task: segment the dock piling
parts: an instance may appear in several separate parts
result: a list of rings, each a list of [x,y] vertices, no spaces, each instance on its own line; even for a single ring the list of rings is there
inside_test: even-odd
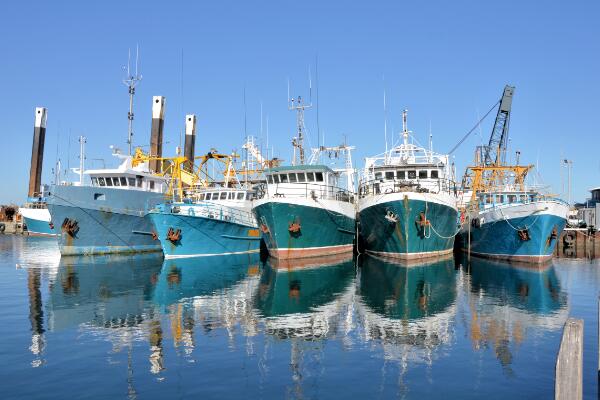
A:
[[[36,107],[35,112],[35,118],[31,160],[29,185],[28,190],[28,197],[33,197],[40,192],[43,161],[47,113],[47,109],[43,107]]]
[[[583,343],[583,320],[579,319],[569,318],[565,324],[562,337],[559,351],[556,363],[555,378],[555,400],[578,400],[582,399]]]
[[[184,156],[193,163],[195,155],[195,150],[196,128],[196,116],[193,114],[186,115],[185,130]]]
[[[150,157],[162,157],[163,135],[164,119],[165,101],[166,101],[164,96],[153,96],[152,107],[152,121],[151,130],[150,153]],[[150,170],[155,172],[159,172],[161,166],[161,162],[157,160],[151,160],[149,164]]]

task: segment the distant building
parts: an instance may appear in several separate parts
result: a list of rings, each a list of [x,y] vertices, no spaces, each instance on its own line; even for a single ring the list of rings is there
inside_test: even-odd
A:
[[[591,198],[587,199],[585,203],[580,203],[574,204],[578,211],[578,218],[585,222],[588,227],[593,227],[597,229],[600,227],[600,187],[590,189],[591,193]]]

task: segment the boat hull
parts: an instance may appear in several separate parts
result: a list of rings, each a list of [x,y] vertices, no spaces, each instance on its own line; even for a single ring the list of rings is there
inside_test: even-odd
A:
[[[142,191],[80,186],[53,186],[48,202],[48,208],[56,229],[60,230],[59,237],[59,247],[62,255],[84,255],[122,253],[155,252],[161,251],[160,242],[153,238],[153,226],[146,210],[165,200],[162,194]],[[65,221],[77,221],[77,231],[69,233],[63,226]]]
[[[559,237],[566,224],[566,218],[568,211],[568,205],[552,201],[541,201],[536,203],[522,204],[480,212],[474,215],[473,219],[477,218],[480,224],[463,227],[461,233],[463,250],[468,251],[469,235],[470,230],[470,251],[472,255],[488,258],[511,261],[534,263],[543,263],[551,259]],[[522,240],[517,231],[527,227],[529,240]]]
[[[45,236],[56,236],[57,234],[56,230],[50,227],[51,219],[50,214],[47,208],[26,208],[19,208],[19,212],[22,216],[28,232],[30,235]]]
[[[452,197],[448,195],[439,195],[407,192],[409,193],[395,193],[363,199],[360,204],[359,211],[359,242],[366,252],[379,256],[405,260],[418,260],[444,256],[452,253],[454,245],[454,239],[457,232],[457,222],[458,210]],[[428,221],[423,223],[423,217]]]
[[[218,218],[209,218],[201,216],[192,216],[185,213],[177,214],[153,211],[149,215],[153,223],[162,247],[165,258],[182,258],[253,253],[260,251],[260,234],[256,227],[229,222]],[[180,239],[176,241],[170,241],[167,237],[169,229],[180,230]]]
[[[354,240],[355,228],[354,208],[352,204],[333,200],[322,200],[318,202],[311,199],[301,198],[297,199],[265,199],[256,201],[253,211],[270,256],[281,259],[311,257],[329,254],[338,254],[352,252]],[[298,224],[298,231],[290,230],[290,224]]]

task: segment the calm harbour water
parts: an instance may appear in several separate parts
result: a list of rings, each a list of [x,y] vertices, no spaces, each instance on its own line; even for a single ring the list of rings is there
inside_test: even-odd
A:
[[[558,260],[544,269],[522,268],[473,259],[468,269],[450,260],[426,266],[404,268],[361,255],[356,263],[327,261],[327,266],[293,269],[261,262],[257,255],[165,261],[159,256],[67,258],[61,260],[54,240],[0,235],[0,391],[2,399],[25,398],[323,398],[444,398],[549,398],[553,397],[554,367],[564,322],[570,316],[585,319],[584,352],[584,398],[597,398],[597,304],[600,262]]]

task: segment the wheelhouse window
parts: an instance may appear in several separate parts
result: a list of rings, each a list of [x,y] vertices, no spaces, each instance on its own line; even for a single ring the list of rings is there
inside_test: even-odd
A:
[[[428,177],[428,171],[426,170],[419,170],[419,179],[427,179]]]
[[[508,199],[508,203],[514,203],[516,200],[516,196],[514,195],[507,195]]]
[[[303,172],[299,173],[297,173],[297,178],[298,182],[301,182],[302,183],[306,181],[305,177],[305,173]]]
[[[128,179],[129,186],[135,187],[135,178],[131,177],[126,178]]]
[[[527,202],[528,197],[526,196],[528,195],[522,195],[520,196],[521,202]]]
[[[155,186],[155,182],[152,180],[150,180],[149,184],[150,190],[153,190]]]
[[[227,197],[227,192],[221,192],[220,195],[220,200],[225,200]]]
[[[402,180],[406,179],[406,175],[405,171],[400,171],[400,170],[396,172],[397,179],[401,179]]]
[[[376,172],[375,175],[375,179],[378,180],[382,179],[383,174],[381,173],[383,172]]]
[[[279,175],[274,175],[272,176],[274,183],[280,183]]]
[[[206,193],[205,200],[211,200],[212,193]]]
[[[230,200],[234,200],[235,198],[235,194],[234,192],[230,192],[228,195],[228,199]]]
[[[307,181],[310,182],[314,182],[315,180],[314,173],[312,172],[308,172],[306,173],[307,179]]]
[[[273,177],[272,175],[268,175],[267,178],[267,180],[269,184],[273,184]]]
[[[385,179],[388,180],[393,180],[394,178],[394,171],[386,171],[385,174]]]
[[[113,185],[113,183],[111,177],[107,177],[105,178],[106,184],[106,186],[108,186],[112,187]]]
[[[119,178],[121,186],[127,186],[127,181],[126,177],[121,177]]]
[[[200,194],[199,195],[199,200],[202,201],[205,199],[205,195],[206,194],[202,193]]]
[[[409,170],[408,173],[408,179],[416,179],[416,171],[414,170]]]
[[[289,179],[290,183],[295,183],[297,182],[297,178],[296,173],[290,173],[289,175]]]
[[[113,186],[121,186],[120,183],[120,181],[118,177],[114,177],[112,178],[113,182]]]
[[[97,178],[98,180],[99,186],[105,186],[105,181],[103,177],[99,177]]]
[[[250,192],[246,193],[246,200],[252,200],[253,198],[253,193],[248,193]]]
[[[136,186],[140,188],[142,187],[142,184],[143,180],[142,176],[136,176]]]
[[[319,182],[323,182],[323,173],[321,172],[317,172],[315,173],[316,181]]]
[[[437,170],[432,170],[431,173],[431,178],[434,179],[438,179],[439,177],[439,171]]]
[[[287,174],[280,174],[280,179],[281,183],[286,183],[288,182],[288,178]]]
[[[244,198],[244,192],[238,192],[237,195],[237,200],[243,200]]]
[[[97,178],[96,177],[92,177],[91,180],[93,186],[98,186]]]

